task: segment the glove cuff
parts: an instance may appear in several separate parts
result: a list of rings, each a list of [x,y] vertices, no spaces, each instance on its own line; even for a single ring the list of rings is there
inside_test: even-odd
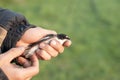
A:
[[[9,80],[7,76],[5,74],[1,68],[0,69],[0,80]]]
[[[35,28],[37,26],[31,25],[26,25],[20,24],[20,25],[12,27],[8,30],[7,34],[3,42],[1,47],[1,51],[2,53],[7,51],[11,48],[15,47],[17,42],[18,41],[19,41],[21,37],[24,33],[25,31],[31,28]]]

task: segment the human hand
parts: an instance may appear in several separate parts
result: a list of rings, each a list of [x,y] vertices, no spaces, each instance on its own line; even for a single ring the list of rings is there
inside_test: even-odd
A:
[[[71,45],[71,41],[69,40],[66,41],[66,43],[65,41],[63,45],[58,42],[59,41],[53,40],[49,43],[51,44],[47,44],[43,42],[39,45],[40,50],[39,48],[36,52],[37,57],[40,59],[46,60],[50,60],[52,56],[53,57],[56,57],[58,54],[63,52],[64,51],[64,47],[69,47]],[[25,46],[26,47],[30,44],[40,40],[41,39],[45,36],[49,34],[58,34],[54,31],[45,29],[38,27],[34,28],[32,28],[26,31],[19,41],[17,42],[16,46]]]
[[[2,36],[3,41],[1,41],[2,45],[1,46],[1,52],[3,53],[14,47],[15,47],[16,44],[19,39],[20,41],[21,36],[25,33],[24,32],[30,28],[36,27],[30,24],[29,23],[25,17],[24,15],[23,17],[23,15],[12,11],[7,9],[4,9],[0,8],[0,27],[2,27],[6,33],[4,35],[4,40]]]
[[[1,16],[0,21],[0,26],[1,26],[7,31],[7,35],[6,35],[1,47],[1,51],[4,52],[5,52],[10,49],[16,46],[22,46],[20,45],[27,46],[28,46],[28,45],[41,39],[42,37],[47,35],[48,34],[56,34],[56,32],[49,30],[44,29],[39,27],[37,28],[32,28],[35,27],[29,24],[29,23],[24,16],[20,14],[6,9],[1,9],[0,7],[0,14],[4,16]],[[52,41],[50,44],[50,45],[44,43],[42,43],[46,45],[43,47],[41,47],[42,44],[39,46],[43,49],[41,50],[36,51],[36,56],[37,54],[38,58],[43,58],[41,59],[48,60],[52,58],[50,57],[54,57],[58,55],[58,53],[60,53],[64,51],[64,46],[69,46],[71,45],[71,41],[66,41],[62,46],[59,42],[55,41]],[[21,37],[22,35],[22,39]]]
[[[20,48],[13,48],[3,54],[0,55],[0,68],[2,69],[9,79],[10,80],[28,80],[38,73],[39,71],[39,65],[37,57],[35,55],[31,56],[30,60],[31,62],[31,64],[30,64],[26,61],[25,60],[21,62],[23,65],[23,67],[21,67],[15,64],[11,63],[12,60],[17,57],[21,55],[23,54],[21,53],[23,53],[25,49],[22,47],[18,47]]]

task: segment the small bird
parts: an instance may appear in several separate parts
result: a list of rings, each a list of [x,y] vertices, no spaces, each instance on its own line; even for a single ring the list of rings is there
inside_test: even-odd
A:
[[[26,57],[24,58],[28,58],[34,54],[37,49],[39,49],[39,44],[42,42],[46,42],[44,43],[50,44],[50,42],[54,39],[55,39],[61,43],[63,45],[64,42],[68,40],[70,40],[70,39],[67,35],[63,34],[49,34],[47,35],[38,41],[33,43],[28,46],[23,55]]]

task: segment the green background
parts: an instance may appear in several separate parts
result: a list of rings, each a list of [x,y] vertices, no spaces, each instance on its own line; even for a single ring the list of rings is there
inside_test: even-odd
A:
[[[40,61],[40,73],[31,80],[120,80],[120,0],[0,0],[0,5],[1,7],[10,9],[16,12],[22,13],[22,14],[26,16],[30,23],[40,26],[44,28],[51,29],[56,31],[59,33],[64,33],[70,36],[72,41],[72,45],[70,48],[66,48],[63,54],[59,55],[58,57],[54,58],[50,61]]]

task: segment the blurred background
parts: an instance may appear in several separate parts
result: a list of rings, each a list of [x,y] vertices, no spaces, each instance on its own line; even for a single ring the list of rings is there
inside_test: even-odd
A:
[[[0,0],[0,7],[9,9],[22,14],[28,19],[30,23],[40,26],[44,28],[51,29],[56,31],[59,33],[64,33],[70,36],[73,43],[71,47],[65,49],[64,53],[60,55],[56,58],[54,58],[50,61],[40,61],[40,73],[31,80],[120,80],[120,27],[120,0]]]

